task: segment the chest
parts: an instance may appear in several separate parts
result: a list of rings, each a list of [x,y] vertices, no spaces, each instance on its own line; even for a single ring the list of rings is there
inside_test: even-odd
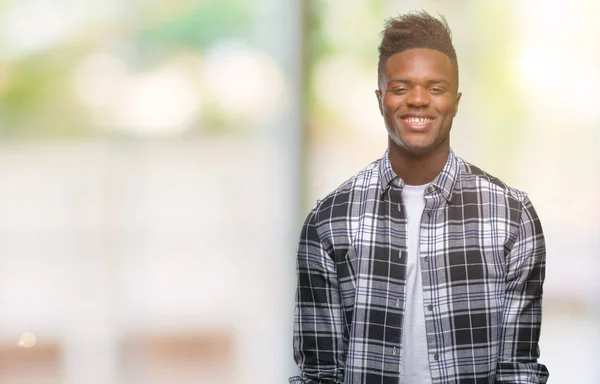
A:
[[[390,194],[389,198],[371,202],[357,220],[349,222],[344,241],[336,242],[348,244],[347,248],[336,250],[335,254],[339,277],[343,287],[354,290],[364,282],[369,286],[394,287],[395,291],[402,293],[406,278],[406,270],[409,254],[417,257],[423,271],[423,284],[429,286],[434,284],[450,286],[474,286],[483,282],[501,284],[504,279],[504,262],[506,254],[510,249],[513,218],[514,212],[508,205],[501,204],[498,199],[469,196],[461,196],[455,201],[448,201],[438,196],[425,196],[425,203],[420,214],[410,213],[400,195]]]

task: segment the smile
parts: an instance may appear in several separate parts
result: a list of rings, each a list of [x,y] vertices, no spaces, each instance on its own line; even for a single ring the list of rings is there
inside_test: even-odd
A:
[[[425,124],[434,120],[433,118],[423,118],[411,117],[403,118],[403,120],[413,125],[425,125]]]
[[[410,116],[406,117],[403,117],[402,120],[404,122],[411,128],[414,129],[424,128],[429,124],[434,121],[434,118],[428,117],[419,117]]]

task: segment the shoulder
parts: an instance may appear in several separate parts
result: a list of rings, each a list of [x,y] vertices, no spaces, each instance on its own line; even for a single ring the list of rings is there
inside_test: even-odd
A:
[[[491,175],[480,168],[461,159],[458,159],[460,170],[460,195],[463,203],[478,205],[484,216],[498,220],[508,225],[510,234],[508,246],[516,241],[519,231],[524,228],[528,234],[537,236],[543,233],[538,215],[526,192],[509,186],[497,177]]]
[[[476,192],[481,196],[494,195],[498,197],[502,197],[505,201],[520,205],[524,204],[529,200],[526,192],[510,186],[497,177],[490,174],[478,167],[458,157],[458,162],[460,170],[460,186],[463,193]]]
[[[381,158],[374,161],[345,181],[332,191],[317,201],[309,215],[316,225],[333,220],[339,220],[348,218],[354,212],[353,208],[362,204],[368,198],[380,189],[379,178],[379,169]]]
[[[380,167],[382,159],[378,159],[367,166],[342,183],[336,188],[321,199],[318,200],[306,218],[303,230],[312,230],[328,253],[334,249],[346,249],[351,242],[361,216],[361,212],[365,211],[366,202],[376,200],[381,190],[379,176]]]

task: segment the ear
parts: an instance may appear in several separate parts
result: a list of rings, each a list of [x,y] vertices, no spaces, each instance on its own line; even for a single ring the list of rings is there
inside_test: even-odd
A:
[[[456,99],[454,105],[453,117],[456,116],[457,112],[458,112],[458,108],[460,100],[461,100],[462,94],[461,92],[457,92]]]
[[[383,116],[383,105],[382,92],[379,90],[375,90],[375,93],[378,101],[378,105],[380,110],[381,115]]]

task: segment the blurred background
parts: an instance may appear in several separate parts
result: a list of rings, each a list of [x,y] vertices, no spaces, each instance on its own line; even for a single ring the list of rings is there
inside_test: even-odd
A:
[[[452,146],[457,154],[515,187],[528,192],[544,224],[548,247],[541,362],[549,365],[552,383],[600,383],[597,367],[600,341],[600,254],[600,171],[598,91],[600,87],[600,3],[590,0],[546,1],[406,0],[194,0],[53,0],[0,0],[0,384],[283,383],[295,372],[291,349],[296,241],[303,219],[316,201],[384,152],[387,140],[375,98],[377,50],[384,19],[417,8],[445,15],[453,31],[460,69],[462,104],[454,125]]]

